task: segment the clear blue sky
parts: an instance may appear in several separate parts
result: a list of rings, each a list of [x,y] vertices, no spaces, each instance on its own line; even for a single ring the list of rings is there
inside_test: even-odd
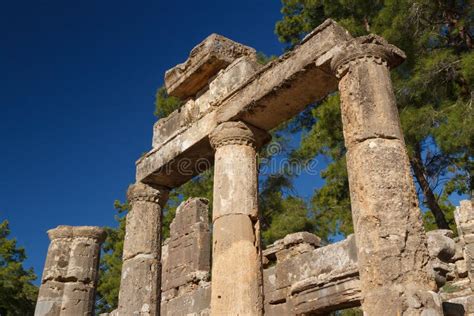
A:
[[[263,0],[219,1],[133,1],[89,0],[74,1],[54,0],[2,1],[0,8],[0,108],[0,142],[2,151],[0,157],[0,220],[9,219],[13,235],[26,250],[28,257],[26,266],[33,266],[37,274],[41,275],[48,244],[46,231],[58,225],[115,225],[113,203],[115,199],[124,199],[126,187],[134,181],[135,160],[151,146],[155,90],[162,84],[164,71],[185,60],[191,48],[211,33],[218,33],[267,53],[280,55],[284,50],[274,34],[274,24],[280,17],[280,2]],[[308,196],[313,188],[304,180],[299,191]]]

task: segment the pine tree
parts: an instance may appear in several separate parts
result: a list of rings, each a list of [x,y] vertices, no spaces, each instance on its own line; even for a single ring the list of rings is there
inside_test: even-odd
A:
[[[452,215],[453,207],[449,199],[451,193],[468,194],[474,189],[473,159],[474,155],[473,106],[473,71],[474,61],[472,41],[474,12],[470,1],[394,0],[379,1],[357,0],[282,0],[282,20],[277,22],[275,30],[280,40],[291,49],[310,31],[328,18],[334,19],[355,36],[377,33],[404,50],[408,57],[406,62],[392,73],[404,133],[414,177],[420,190],[420,199],[429,211],[424,215],[427,228],[448,228],[453,225]],[[312,200],[312,209],[317,223],[323,223],[329,235],[341,234],[346,235],[352,231],[345,155],[338,97],[332,94],[322,102],[314,105],[312,111],[313,119],[300,126],[305,133],[300,148],[293,153],[294,157],[305,158],[320,156],[327,157],[330,162],[322,174],[326,182],[324,186],[315,190]]]
[[[18,247],[15,239],[9,239],[10,232],[8,220],[4,220],[0,225],[0,315],[11,316],[33,315],[38,291],[37,287],[31,283],[37,278],[32,269],[24,270],[23,263],[26,258],[25,249]]]

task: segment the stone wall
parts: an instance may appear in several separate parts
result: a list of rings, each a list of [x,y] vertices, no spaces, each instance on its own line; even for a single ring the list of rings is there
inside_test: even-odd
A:
[[[263,271],[265,298],[264,306],[265,314],[270,316],[320,314],[324,315],[337,310],[360,306],[362,298],[360,285],[356,243],[353,235],[333,244],[323,246],[318,236],[305,232],[291,234],[267,247],[263,252]],[[207,200],[194,198],[182,203],[171,226],[171,236],[163,244],[162,301],[162,315],[209,315],[210,299],[210,236]],[[456,212],[456,218],[460,237],[453,238],[454,232],[447,230],[436,230],[427,233],[430,258],[430,273],[434,274],[442,298],[445,315],[474,315],[474,298],[468,271],[470,236],[470,221],[474,216],[470,202],[464,200]]]
[[[446,283],[440,290],[440,294],[443,301],[444,313],[449,316],[468,315],[474,315],[474,285],[473,281],[474,269],[473,263],[474,239],[474,209],[471,201],[466,200],[460,202],[460,206],[456,208],[455,217],[458,233],[458,237],[454,239],[455,243],[452,250],[453,254],[449,259],[449,264],[445,267],[446,271]],[[445,253],[445,257],[450,255]]]
[[[161,315],[209,315],[211,289],[210,284],[211,252],[211,238],[208,213],[208,201],[200,198],[191,198],[181,204],[176,211],[176,215],[170,227],[170,237],[164,243],[162,250],[162,260],[163,264],[162,275],[162,292]]]

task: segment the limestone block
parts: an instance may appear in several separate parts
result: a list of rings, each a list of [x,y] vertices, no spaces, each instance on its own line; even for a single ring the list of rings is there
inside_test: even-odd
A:
[[[310,252],[306,252],[278,263],[275,267],[275,289],[280,289],[292,286],[295,283],[314,276],[319,277],[321,281],[326,280],[336,279],[341,277],[358,271],[357,252],[354,235],[350,235],[348,238],[340,242],[316,249]]]
[[[68,267],[70,258],[70,246],[72,242],[72,238],[55,238],[57,239],[52,239],[49,246],[42,278],[43,283],[48,280],[62,280],[67,274]]]
[[[94,297],[94,288],[90,285],[79,282],[69,282],[64,284],[64,291],[62,304],[61,309],[61,315],[78,315],[91,316],[93,315]]]
[[[177,208],[175,217],[172,222],[170,227],[170,231],[171,239],[176,239],[188,233],[192,230],[192,225],[199,222],[204,223],[208,223],[208,200],[201,198],[190,198],[184,202]]]
[[[209,315],[210,311],[211,287],[207,286],[208,287],[199,287],[193,291],[172,299],[161,302],[161,315],[164,316],[187,315],[202,316]]]
[[[213,222],[223,216],[231,214],[244,214],[256,219],[258,215],[257,190],[257,162],[255,149],[249,146],[235,145],[227,145],[221,147],[216,151],[214,173],[214,191]]]
[[[231,310],[234,315],[259,315],[262,307],[262,295],[261,290],[262,285],[261,266],[261,255],[257,246],[255,227],[249,216],[241,214],[230,214],[216,219],[213,225],[213,255],[212,278],[212,303],[211,309],[213,315],[224,315]]]
[[[452,232],[449,230],[432,230],[434,231],[427,232],[428,248],[429,253],[432,258],[438,258],[444,262],[449,262],[454,255],[456,251],[456,246],[454,240],[448,236],[451,235],[452,237]],[[447,236],[445,231],[449,232]]]
[[[295,244],[276,253],[276,257],[278,262],[281,262],[288,259],[299,255],[306,252],[310,252],[316,248],[312,245],[307,243],[301,243],[299,244]]]
[[[333,280],[326,282],[322,282],[316,278],[310,278],[294,284],[291,288],[291,297],[290,301],[294,314],[301,315],[317,310],[319,314],[324,315],[340,309],[360,306],[362,298],[360,283],[358,276],[354,275],[340,280]]]
[[[64,291],[64,283],[60,282],[52,281],[47,281],[46,283],[42,284],[39,290],[37,303],[35,310],[35,316],[56,316],[60,314],[63,293]]]
[[[286,235],[283,239],[283,242],[286,247],[292,246],[298,244],[304,243],[312,245],[315,247],[319,247],[321,243],[321,238],[315,235],[308,232],[299,232],[295,233]]]
[[[457,275],[459,278],[463,278],[467,277],[468,273],[466,261],[464,260],[459,260],[455,262],[456,269]]]
[[[455,213],[455,218],[457,222],[458,226],[461,225],[474,221],[474,213],[472,205],[472,202],[469,200],[464,200],[460,201],[460,206],[456,208]]]
[[[292,315],[292,309],[288,302],[282,302],[278,304],[269,304],[265,306],[265,316],[277,316],[288,315]]]
[[[119,295],[119,310],[121,315],[132,315],[136,314],[145,315],[157,315],[157,308],[159,308],[158,295],[157,295],[160,284],[160,264],[158,260],[151,256],[139,255],[135,257],[124,261],[122,269],[120,294]]]
[[[70,259],[66,277],[73,280],[88,283],[95,282],[97,278],[100,249],[100,244],[94,239],[82,237],[78,237],[73,240],[71,246]]]
[[[346,76],[340,81],[341,101],[341,110],[344,129],[344,138],[347,148],[351,145],[367,139],[379,137],[403,140],[402,132],[399,124],[400,120],[390,78],[389,69],[384,65],[369,61],[365,62],[359,62],[356,67],[351,68],[351,74]]]
[[[256,51],[252,48],[248,47],[216,34],[212,34],[192,50],[186,62],[182,63],[167,71],[165,75],[165,84],[168,94],[183,99],[193,96],[208,84],[208,81],[217,74],[220,70],[225,68],[234,60],[242,56],[250,56],[256,59]]]
[[[263,66],[257,63],[254,57],[243,56],[236,60],[225,69],[220,71],[216,78],[210,82],[209,88],[210,92],[210,101],[211,105],[222,100],[238,87],[254,75]]]
[[[126,223],[127,227],[124,241],[123,258],[125,260],[140,254],[144,254],[156,256],[160,255],[161,211],[160,206],[156,203],[145,201],[136,201],[131,211],[127,214]]]
[[[455,253],[453,257],[450,259],[454,262],[464,259],[463,247],[459,241],[455,243]]]
[[[165,292],[170,289],[179,287],[191,282],[197,284],[203,278],[207,278],[210,270],[211,246],[211,236],[209,227],[208,208],[208,200],[200,198],[191,198],[184,202],[178,207],[175,217],[170,226],[170,237],[167,243],[166,256],[166,262],[163,266],[163,281],[162,288]]]

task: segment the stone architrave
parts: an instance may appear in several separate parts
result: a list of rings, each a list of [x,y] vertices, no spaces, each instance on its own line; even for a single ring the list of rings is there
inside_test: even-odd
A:
[[[353,220],[357,246],[364,314],[369,316],[390,315],[442,315],[439,298],[434,292],[436,288],[433,274],[428,269],[430,260],[427,248],[427,238],[424,230],[399,118],[389,70],[402,62],[406,56],[403,52],[380,37],[372,35],[355,39],[347,44],[332,61],[331,66],[339,81],[344,138],[347,151],[347,163]]]
[[[210,141],[215,151],[213,206],[213,251],[211,305],[211,315],[262,315],[263,311],[262,266],[261,256],[257,193],[258,187],[257,155],[256,151],[258,137],[255,129],[242,122],[225,122],[218,126],[210,135]]]
[[[168,199],[168,188],[154,188],[139,182],[130,186],[127,193],[128,200],[131,204],[131,209],[126,218],[126,233],[124,242],[122,271],[119,298],[118,315],[148,315],[155,316],[160,314],[161,282],[161,226],[162,208]]]
[[[93,315],[95,290],[97,282],[100,249],[100,245],[105,239],[106,234],[102,228],[91,226],[60,226],[47,232],[51,241],[48,250],[35,312],[35,316],[48,316]]]

